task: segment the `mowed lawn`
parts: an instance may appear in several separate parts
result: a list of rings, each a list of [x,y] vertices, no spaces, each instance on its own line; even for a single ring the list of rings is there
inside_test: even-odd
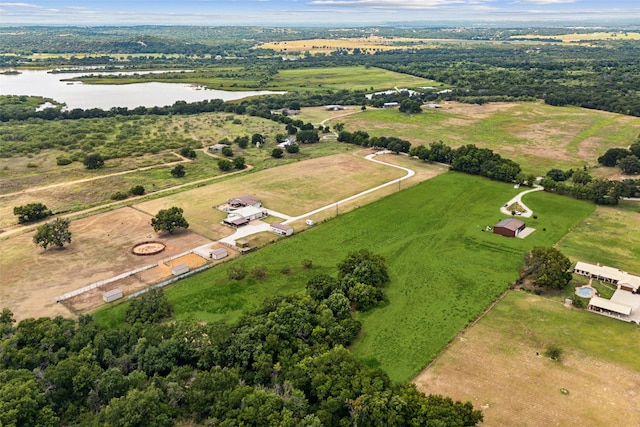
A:
[[[409,140],[414,145],[429,144],[440,140],[454,147],[466,144],[474,144],[480,147],[492,149],[500,154],[521,164],[525,172],[542,175],[552,168],[568,169],[581,167],[585,165],[597,166],[597,158],[613,147],[625,147],[635,140],[640,131],[640,118],[574,107],[554,107],[539,103],[494,103],[475,105],[445,102],[440,109],[426,109],[420,114],[406,115],[395,109],[368,110],[363,113],[341,118],[347,131],[364,130],[372,136],[395,136]]]
[[[495,426],[517,425],[530,427],[563,426],[627,426],[638,425],[640,418],[637,403],[637,394],[640,381],[640,329],[635,325],[604,317],[587,311],[567,308],[557,301],[521,292],[509,292],[485,317],[463,334],[430,366],[413,379],[420,390],[426,393],[442,394],[465,401],[471,401],[475,408],[482,407],[486,425]],[[562,362],[554,362],[543,355],[548,345],[554,345],[563,350]]]
[[[359,316],[363,325],[362,334],[353,347],[355,355],[369,365],[382,367],[395,381],[405,381],[417,373],[462,328],[482,311],[516,279],[525,252],[534,246],[551,246],[595,209],[587,203],[550,194],[535,193],[535,198],[523,199],[540,217],[527,222],[539,230],[526,239],[509,239],[481,230],[503,219],[498,209],[518,191],[513,186],[463,174],[449,172],[341,216],[297,235],[195,276],[166,289],[166,293],[173,305],[178,318],[194,318],[209,321],[236,321],[242,313],[256,308],[265,298],[294,293],[303,293],[307,280],[318,273],[336,274],[336,264],[350,252],[365,248],[386,257],[392,281],[386,289],[389,303]],[[268,268],[269,278],[263,282],[248,278],[240,282],[227,280],[228,267],[239,264],[250,269],[259,264]],[[118,306],[113,309],[96,313],[103,323],[114,324],[120,320],[125,306]],[[305,258],[313,261],[313,268],[304,271],[300,265]]]

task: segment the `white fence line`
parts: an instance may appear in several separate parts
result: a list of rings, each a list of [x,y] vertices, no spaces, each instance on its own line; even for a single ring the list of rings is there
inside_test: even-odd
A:
[[[60,296],[56,297],[56,302],[59,303],[68,299],[114,282],[134,275],[138,273],[149,269],[155,267],[160,263],[165,263],[189,254],[193,253],[193,249],[167,258],[165,258],[154,264],[151,264],[114,276],[110,278],[95,282],[82,288],[68,292]]]
[[[152,289],[161,288],[174,283],[180,280],[205,270],[211,267],[213,265],[207,264],[197,268],[181,275],[172,278],[157,284],[150,287],[137,292],[130,295],[126,298],[130,299],[134,298],[147,292]]]

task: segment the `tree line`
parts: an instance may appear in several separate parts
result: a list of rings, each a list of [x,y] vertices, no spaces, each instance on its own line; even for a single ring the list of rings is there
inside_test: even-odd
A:
[[[361,365],[346,348],[356,337],[361,326],[351,310],[363,300],[350,291],[360,284],[380,289],[388,279],[383,259],[365,250],[348,256],[339,266],[339,280],[310,280],[307,294],[268,299],[257,311],[245,315],[235,324],[197,322],[192,320],[171,320],[173,309],[161,290],[152,290],[131,301],[126,310],[124,323],[112,328],[98,325],[91,316],[82,316],[77,320],[60,317],[23,320],[16,325],[11,312],[5,308],[0,315],[0,421],[1,425],[30,426],[79,425],[166,426],[194,423],[209,425],[283,426],[408,425],[473,427],[482,421],[482,413],[470,404],[435,395],[425,396],[412,384],[394,384],[383,371]]]

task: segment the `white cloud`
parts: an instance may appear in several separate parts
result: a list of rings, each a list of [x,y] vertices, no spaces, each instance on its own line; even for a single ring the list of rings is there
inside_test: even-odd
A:
[[[381,9],[409,9],[413,10],[424,9],[431,9],[435,7],[451,6],[478,5],[489,2],[491,0],[313,0],[307,3],[316,6],[354,7],[359,7]]]
[[[6,7],[27,8],[42,8],[42,6],[26,3],[16,3],[0,2],[0,7]]]
[[[513,4],[533,4],[538,5],[557,4],[561,4],[574,3],[577,1],[575,0],[518,0],[513,2]]]

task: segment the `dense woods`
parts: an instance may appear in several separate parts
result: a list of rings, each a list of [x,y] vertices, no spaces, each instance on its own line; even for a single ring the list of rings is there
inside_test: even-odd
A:
[[[169,320],[173,310],[160,290],[153,290],[132,301],[127,310],[124,323],[114,328],[101,327],[89,316],[83,316],[77,321],[60,317],[23,320],[15,326],[11,311],[5,309],[0,316],[0,424],[19,426],[51,426],[60,424],[150,426],[171,426],[177,421],[195,422],[201,425],[292,426],[407,426],[476,426],[484,417],[469,403],[456,402],[441,396],[425,396],[411,384],[394,384],[382,370],[362,366],[346,348],[357,336],[360,326],[353,316],[352,305],[361,300],[351,292],[356,287],[379,289],[389,280],[383,258],[363,250],[352,254],[339,264],[339,279],[323,276],[311,281],[306,296],[281,297],[265,301],[260,309],[244,316],[236,325]]]

